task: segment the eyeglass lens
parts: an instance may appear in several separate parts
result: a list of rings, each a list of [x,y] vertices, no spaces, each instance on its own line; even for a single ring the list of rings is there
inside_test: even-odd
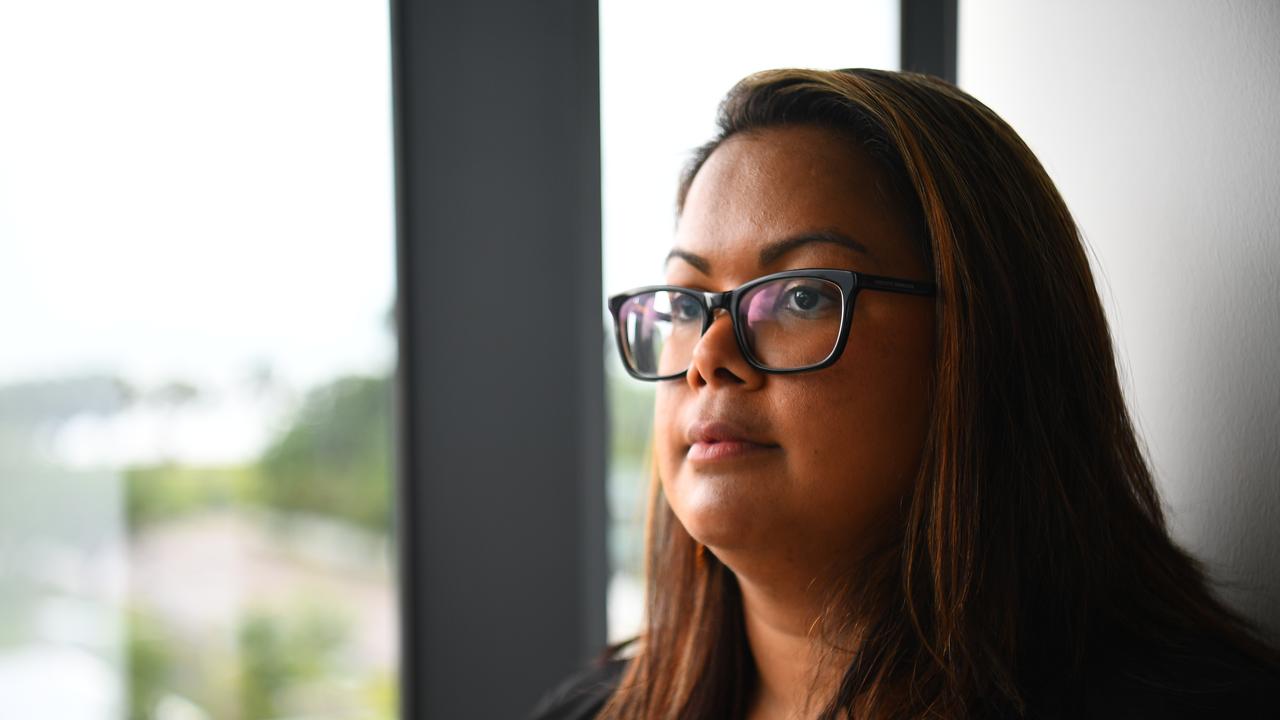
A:
[[[796,369],[820,363],[831,354],[839,337],[844,303],[840,286],[824,279],[805,277],[785,277],[754,286],[740,297],[737,319],[752,359],[766,368],[780,370]],[[662,377],[681,373],[689,367],[695,346],[701,337],[704,320],[703,305],[695,295],[678,291],[662,290],[633,296],[620,307],[618,318],[622,332],[624,359],[635,372],[645,377]]]

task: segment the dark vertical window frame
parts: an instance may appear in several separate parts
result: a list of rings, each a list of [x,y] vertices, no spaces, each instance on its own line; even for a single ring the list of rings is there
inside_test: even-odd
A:
[[[398,531],[402,618],[401,703],[403,718],[523,717],[540,694],[581,664],[605,643],[606,546],[605,435],[601,258],[598,12],[595,1],[493,2],[391,0],[396,165],[398,378]]]
[[[900,27],[901,69],[935,75],[954,84],[957,80],[957,32],[958,0],[900,0]]]

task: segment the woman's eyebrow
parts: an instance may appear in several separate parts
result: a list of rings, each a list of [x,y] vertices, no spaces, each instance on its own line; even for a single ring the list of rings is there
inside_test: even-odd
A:
[[[868,257],[875,257],[864,244],[841,232],[831,229],[826,229],[799,234],[772,242],[760,251],[759,264],[763,267],[771,264],[798,248],[809,244],[818,243],[834,244],[854,251]],[[710,274],[711,269],[710,262],[702,256],[674,247],[664,261],[664,267],[673,258],[680,258],[705,274]]]
[[[671,258],[680,258],[704,274],[710,275],[710,264],[708,260],[696,254],[685,251],[678,248],[673,248],[664,260],[664,267],[669,264]]]
[[[772,264],[788,253],[800,247],[814,243],[836,244],[868,257],[874,256],[864,244],[845,234],[833,229],[826,229],[816,231],[803,233],[774,242],[760,251],[759,261],[761,266],[766,266]]]

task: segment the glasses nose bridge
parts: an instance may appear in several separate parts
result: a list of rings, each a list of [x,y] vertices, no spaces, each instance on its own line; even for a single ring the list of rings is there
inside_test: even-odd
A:
[[[732,297],[732,291],[720,292],[711,292],[703,291],[703,296],[708,312],[703,330],[703,335],[707,332],[716,319],[716,310],[723,310],[726,316],[730,314],[730,308]]]
[[[708,308],[711,319],[714,319],[714,314],[717,309],[721,309],[728,312],[730,308],[732,291],[724,292],[704,292],[704,298]]]
[[[716,292],[703,291],[703,295],[708,311],[702,332],[703,337],[710,329],[717,319],[716,310],[722,310],[725,316],[729,316],[731,325],[737,326],[737,320],[731,317],[731,304],[733,299],[734,291]],[[737,331],[736,326],[733,331],[733,335],[737,338]],[[741,344],[739,340],[739,350],[742,351]]]
[[[705,338],[717,319],[716,310],[722,310],[725,316],[729,316],[729,320],[733,328],[729,331],[734,338],[733,342],[737,347],[737,351],[746,357],[747,351],[738,335],[737,320],[732,317],[731,307],[734,299],[735,291],[729,291],[719,292],[701,291],[702,297],[708,310],[702,330],[701,337]],[[692,368],[692,358],[690,364]]]

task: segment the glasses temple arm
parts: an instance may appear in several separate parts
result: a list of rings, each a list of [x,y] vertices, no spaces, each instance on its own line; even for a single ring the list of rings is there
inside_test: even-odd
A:
[[[858,274],[858,288],[863,289],[871,289],[921,295],[931,295],[936,291],[936,287],[933,283],[912,281],[882,276]]]

